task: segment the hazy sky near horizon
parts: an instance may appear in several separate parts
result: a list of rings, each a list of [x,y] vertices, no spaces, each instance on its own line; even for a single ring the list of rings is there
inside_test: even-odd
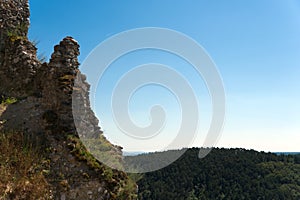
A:
[[[231,0],[227,1],[205,0],[199,0],[181,1],[177,0],[125,1],[102,1],[94,0],[86,1],[56,0],[48,1],[30,0],[31,22],[29,33],[29,39],[38,41],[38,51],[49,58],[53,50],[54,45],[66,36],[70,35],[79,41],[81,53],[79,59],[81,63],[97,45],[114,34],[131,29],[146,27],[159,27],[171,29],[184,33],[192,38],[202,45],[214,61],[223,79],[226,95],[226,118],[223,131],[217,146],[222,147],[238,147],[268,151],[300,151],[300,36],[300,0],[255,0],[247,1]],[[139,124],[147,125],[149,121],[149,109],[153,104],[162,103],[170,114],[166,126],[166,133],[159,140],[146,142],[132,149],[126,145],[126,138],[121,137],[113,126],[108,99],[102,101],[103,97],[109,96],[118,77],[131,68],[143,63],[154,62],[166,64],[173,67],[185,76],[190,82],[195,91],[200,107],[200,125],[198,137],[194,141],[193,146],[201,146],[209,124],[211,115],[209,95],[201,78],[195,75],[188,65],[175,56],[166,53],[154,51],[144,51],[132,54],[115,62],[110,75],[106,76],[103,80],[106,87],[102,89],[103,94],[97,97],[102,106],[96,108],[96,113],[100,120],[104,132],[109,139],[129,150],[141,151],[148,150],[158,150],[171,140],[180,122],[180,110],[174,97],[168,92],[159,87],[151,86],[134,94],[135,99],[129,108],[132,113],[132,118]],[[124,69],[119,67],[125,65]]]

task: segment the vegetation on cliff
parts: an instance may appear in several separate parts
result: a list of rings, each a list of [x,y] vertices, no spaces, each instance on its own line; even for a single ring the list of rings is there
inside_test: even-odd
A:
[[[1,131],[0,136],[0,200],[13,199],[25,199],[23,200],[32,199],[51,199],[51,191],[48,183],[44,175],[48,172],[49,163],[44,158],[41,149],[38,147],[34,146],[27,140],[25,135],[21,132],[10,132],[2,133]]]
[[[32,138],[22,132],[0,132],[0,200],[7,200],[11,199],[16,200],[36,200],[38,199],[43,200],[54,199],[53,190],[53,181],[51,163],[49,156],[53,150],[51,146],[37,145],[33,142]],[[112,169],[104,165],[95,159],[86,149],[78,138],[69,136],[67,139],[70,151],[79,161],[86,163],[89,167],[95,171],[99,179],[106,184],[107,192],[110,199],[135,199],[136,195],[133,191],[137,190],[135,182],[124,173]],[[59,173],[61,174],[59,178],[55,180],[61,187],[66,188],[70,187],[68,180],[65,178],[63,173]],[[83,173],[82,179],[88,180],[90,175],[87,173]]]

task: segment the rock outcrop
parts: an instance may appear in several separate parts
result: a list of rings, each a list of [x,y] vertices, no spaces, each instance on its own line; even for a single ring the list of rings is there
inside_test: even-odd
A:
[[[71,37],[66,37],[55,47],[49,63],[41,63],[38,59],[36,53],[37,49],[27,38],[29,23],[29,8],[27,0],[0,0],[0,103],[6,99],[15,99],[14,103],[10,104],[0,105],[0,132],[12,131],[23,131],[33,143],[45,149],[44,154],[49,162],[46,177],[49,183],[53,199],[136,199],[135,184],[129,179],[126,173],[108,168],[93,157],[80,142],[79,135],[87,133],[100,143],[105,143],[108,152],[117,159],[121,159],[121,148],[110,144],[103,135],[98,125],[98,121],[90,107],[89,96],[89,86],[84,75],[80,71],[77,57],[79,53],[79,44]],[[72,105],[72,97],[77,98],[77,102],[80,102],[75,111]],[[73,112],[78,112],[82,113],[79,118],[74,119]],[[79,130],[75,127],[74,120],[78,120],[80,124]],[[79,85],[74,86],[74,79],[79,79]]]

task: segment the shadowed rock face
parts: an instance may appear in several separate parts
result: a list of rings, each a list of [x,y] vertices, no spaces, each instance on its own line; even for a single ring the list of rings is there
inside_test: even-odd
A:
[[[15,98],[18,102],[8,105],[0,105],[0,131],[13,130],[22,131],[26,133],[36,145],[40,145],[47,150],[44,155],[49,159],[49,168],[50,172],[47,176],[54,199],[135,199],[135,190],[125,189],[130,181],[125,173],[110,169],[99,162],[86,152],[85,148],[78,139],[78,134],[89,134],[95,139],[102,138],[102,142],[109,143],[103,136],[98,125],[98,121],[90,107],[89,96],[89,85],[85,80],[78,67],[79,44],[71,37],[66,37],[55,47],[49,63],[41,63],[36,56],[36,47],[26,38],[29,25],[29,9],[27,0],[0,0],[0,99]],[[121,161],[121,148],[110,144],[109,153]],[[78,118],[73,119],[72,97],[79,102],[74,112],[81,112]],[[80,127],[76,129],[74,121],[80,122]],[[74,88],[74,79],[77,79],[78,85]]]

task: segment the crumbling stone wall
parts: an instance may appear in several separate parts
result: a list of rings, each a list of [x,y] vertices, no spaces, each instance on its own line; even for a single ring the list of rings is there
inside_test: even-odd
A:
[[[13,37],[26,37],[28,32],[29,22],[29,16],[30,16],[28,0],[10,0],[12,1],[5,0],[1,0],[0,3],[0,30],[1,28],[0,37],[0,51],[2,52],[5,48],[6,47],[5,43],[8,36]]]
[[[79,65],[77,57],[79,54],[79,47],[78,43],[74,39],[70,37],[65,37],[60,43],[54,47],[54,51],[51,57],[50,61],[48,65],[44,67],[42,74],[43,79],[39,80],[41,82],[37,85],[41,85],[42,99],[42,107],[46,110],[45,115],[50,112],[57,117],[55,125],[56,128],[59,128],[59,132],[63,132],[67,134],[73,133],[76,131],[74,126],[74,122],[72,112],[72,96],[73,90],[74,80],[78,72],[79,72],[78,67]]]
[[[0,70],[0,78],[1,82],[0,87],[0,94],[8,96],[22,97],[27,95],[31,90],[31,86],[36,72],[40,64],[36,56],[36,48],[32,43],[27,40],[27,35],[29,24],[29,8],[27,0],[13,0],[9,1],[5,0],[1,0],[0,3]]]
[[[96,139],[100,137],[105,140],[98,125],[98,120],[90,107],[89,92],[90,87],[85,78],[78,68],[79,43],[71,37],[66,37],[55,47],[49,63],[41,63],[37,58],[36,54],[37,48],[26,38],[29,25],[29,9],[27,0],[0,0],[0,94],[0,98],[13,97],[17,99],[16,103],[0,107],[0,130],[16,130],[25,132],[38,144],[45,145],[46,155],[49,160],[50,171],[47,175],[54,199],[135,199],[135,191],[125,187],[130,181],[125,173],[108,168],[91,156],[80,142],[78,134],[82,137],[86,134]],[[121,148],[110,144],[110,153],[121,158]],[[72,111],[81,113],[78,118],[74,119]],[[74,108],[72,97],[76,98],[78,104]],[[80,127],[75,127],[74,120],[79,123]],[[78,80],[78,84],[74,87],[74,79]]]

